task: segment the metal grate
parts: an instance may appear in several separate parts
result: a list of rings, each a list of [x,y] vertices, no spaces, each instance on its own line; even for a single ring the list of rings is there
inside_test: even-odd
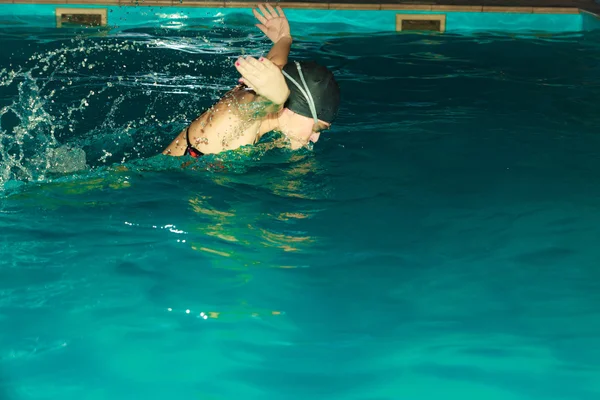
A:
[[[446,14],[396,14],[396,31],[424,31],[439,32],[441,33],[445,32],[446,22]]]
[[[67,27],[92,27],[105,26],[107,23],[107,9],[79,8],[56,8],[56,19],[58,28]]]
[[[414,30],[418,31],[435,31],[440,32],[441,24],[440,20],[409,20],[407,19],[402,21],[401,31],[406,31]]]

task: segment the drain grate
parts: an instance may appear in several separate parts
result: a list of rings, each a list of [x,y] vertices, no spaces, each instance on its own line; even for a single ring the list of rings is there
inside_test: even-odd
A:
[[[444,33],[445,32],[446,20],[446,14],[396,14],[396,31],[428,31]]]
[[[68,27],[92,27],[105,26],[107,23],[107,9],[85,8],[56,8],[56,20],[57,28]]]

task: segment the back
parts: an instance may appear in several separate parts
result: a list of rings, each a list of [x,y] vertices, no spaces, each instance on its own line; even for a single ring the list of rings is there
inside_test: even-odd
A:
[[[165,150],[163,154],[178,156],[185,154],[189,142],[194,148],[204,154],[217,153],[238,148],[247,145],[254,144],[260,137],[260,128],[262,119],[266,116],[265,103],[263,99],[254,92],[243,85],[239,85],[230,91],[217,103],[192,122],[189,127],[182,131]]]

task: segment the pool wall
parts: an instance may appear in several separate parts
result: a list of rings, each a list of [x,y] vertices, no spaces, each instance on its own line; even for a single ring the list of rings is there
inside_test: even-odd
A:
[[[396,32],[396,18],[398,14],[417,15],[442,15],[445,20],[445,32],[475,32],[480,31],[561,33],[600,29],[600,20],[593,14],[581,11],[577,8],[559,7],[509,7],[379,4],[332,4],[282,3],[296,34],[351,33]],[[18,3],[25,0],[0,0],[0,19],[26,25],[56,27],[56,8],[107,8],[107,25],[111,27],[158,26],[175,28],[187,25],[201,26],[236,25],[254,24],[250,11],[251,3],[232,3],[185,1],[148,0],[134,3],[115,0],[91,1],[83,5],[84,0],[68,3],[45,0],[45,4]]]
[[[582,17],[582,26],[583,24],[582,30],[587,31],[600,30],[600,17],[597,15],[586,11],[582,11],[581,13]]]

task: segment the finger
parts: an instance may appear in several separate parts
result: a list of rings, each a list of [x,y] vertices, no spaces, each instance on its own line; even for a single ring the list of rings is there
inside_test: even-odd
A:
[[[280,68],[276,65],[269,59],[265,57],[261,57],[259,61],[262,66],[268,68],[273,68],[273,67],[278,69]]]
[[[240,65],[247,68],[249,67],[253,67],[257,64],[251,63],[251,62],[254,58],[250,56],[239,56],[236,60],[236,65]]]
[[[266,19],[269,20],[273,18],[268,10],[261,4],[259,4],[258,7]]]
[[[254,68],[256,69],[257,73],[261,73],[266,67],[266,66],[263,62],[256,59],[252,57],[248,56],[247,58],[246,56],[246,62]],[[262,56],[261,59],[263,59]]]
[[[249,62],[245,61],[245,60],[241,58],[236,61],[235,66],[238,71],[244,78],[252,80],[256,80],[260,74],[259,70]]]
[[[241,57],[239,57],[236,61],[236,66],[240,67],[243,69],[258,75],[264,68],[257,60],[249,56],[245,58]]]
[[[260,24],[256,24],[255,26],[259,29],[260,29],[266,36],[268,31],[267,29],[264,25]]]
[[[239,78],[238,81],[239,83],[244,85],[250,90],[255,91],[254,86],[251,81],[248,80],[244,78]]]
[[[279,16],[276,11],[271,4],[267,3],[266,6],[269,12],[272,16],[274,18],[280,17]]]
[[[238,82],[243,83],[247,86],[252,88],[255,87],[255,83],[257,82],[256,77],[249,76],[248,74],[244,74],[243,75],[241,71],[242,77],[238,79]]]
[[[256,9],[253,9],[252,11],[254,15],[258,20],[261,24],[265,24],[267,21],[267,19],[260,14]]]
[[[277,6],[276,8],[278,12],[280,17],[286,18],[286,16],[284,12],[280,6]]]
[[[247,67],[240,65],[236,65],[236,69],[245,80],[256,81],[254,80],[258,79],[258,75],[252,70],[247,68]]]

